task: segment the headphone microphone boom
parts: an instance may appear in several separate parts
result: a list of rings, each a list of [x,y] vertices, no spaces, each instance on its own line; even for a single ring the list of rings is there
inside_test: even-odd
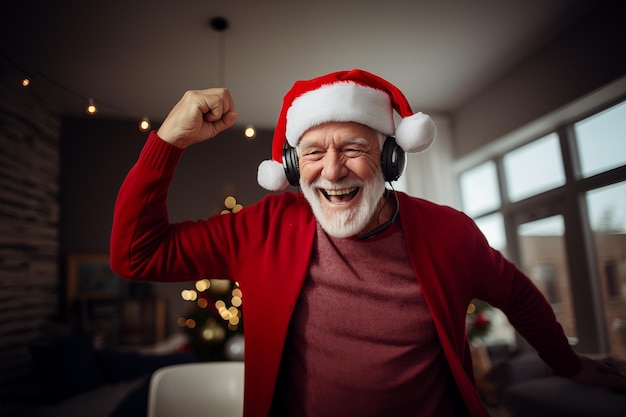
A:
[[[369,239],[382,232],[391,226],[395,221],[399,212],[399,202],[398,197],[396,192],[394,190],[395,202],[395,208],[394,212],[389,220],[370,231],[362,235],[358,235],[357,237],[359,241],[365,240]],[[387,194],[389,194],[389,190],[386,190]]]

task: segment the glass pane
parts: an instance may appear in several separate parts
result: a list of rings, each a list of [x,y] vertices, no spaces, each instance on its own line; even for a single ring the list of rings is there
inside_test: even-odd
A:
[[[565,177],[559,141],[557,134],[553,133],[519,148],[504,155],[503,161],[507,187],[508,197],[511,201],[515,202],[565,184]]]
[[[507,244],[504,226],[504,221],[501,213],[494,213],[494,214],[485,216],[478,219],[476,219],[476,224],[485,236],[490,245],[494,248],[502,252],[506,257],[506,244]]]
[[[565,248],[564,221],[562,215],[558,215],[522,224],[518,227],[517,232],[519,242],[521,259],[521,268],[531,279],[551,304],[559,321],[563,327],[567,336],[572,340],[576,340],[576,329],[573,311],[573,302],[570,287],[570,279],[567,264],[567,256]]]
[[[626,164],[626,101],[575,124],[576,140],[582,176],[587,177]]]
[[[626,360],[626,183],[623,182],[586,193],[589,222],[593,231],[598,271],[604,300],[604,307],[607,327],[609,335],[610,354]]]
[[[494,161],[488,161],[462,173],[460,177],[460,184],[463,209],[468,215],[472,216],[487,212],[496,209],[500,206],[500,196],[498,187],[496,167]]]

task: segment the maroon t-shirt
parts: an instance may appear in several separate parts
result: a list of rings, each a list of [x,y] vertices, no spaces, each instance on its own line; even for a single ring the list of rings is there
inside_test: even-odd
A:
[[[449,386],[451,377],[432,319],[409,261],[401,231],[396,225],[371,240],[339,239],[330,237],[319,228],[309,273],[293,316],[287,337],[277,400],[283,404],[277,408],[291,416],[397,416],[443,417],[452,415]]]

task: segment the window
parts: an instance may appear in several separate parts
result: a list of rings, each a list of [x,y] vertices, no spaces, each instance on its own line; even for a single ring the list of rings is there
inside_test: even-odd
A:
[[[496,164],[492,161],[488,161],[480,165],[463,173],[460,178],[460,182],[462,202],[465,212],[470,215],[476,215],[497,209],[500,205],[500,194],[498,188],[498,179],[496,171]]]
[[[557,288],[557,277],[555,265],[535,265],[530,273],[531,278],[553,306],[560,303],[562,299]],[[560,319],[561,323],[562,319]]]
[[[576,337],[576,330],[569,276],[567,262],[567,255],[565,247],[565,227],[563,215],[555,215],[524,223],[518,226],[517,231],[520,255],[520,267],[526,272],[553,307],[558,320],[562,325],[567,336],[571,339]]]
[[[622,182],[586,192],[587,216],[594,240],[593,245],[603,300],[603,309],[607,326],[608,337],[612,352],[620,352],[623,358],[626,351],[626,182]]]
[[[626,233],[626,182],[623,182],[592,190],[586,193],[587,208],[590,227],[595,233],[618,234],[622,234]]]
[[[574,125],[578,150],[581,177],[588,177],[610,169],[625,165],[626,161],[626,101],[579,122]]]
[[[569,112],[561,120],[568,123],[553,125],[553,131],[523,144],[518,138],[518,146],[500,147],[487,158],[459,173],[462,209],[473,218],[492,246],[514,261],[529,276],[551,304],[571,343],[577,344],[586,352],[607,352],[618,358],[626,360],[626,101],[601,110],[590,116],[586,114],[576,121]],[[604,319],[604,329],[598,326]]]
[[[500,212],[488,215],[476,219],[476,224],[481,231],[485,236],[490,245],[494,248],[501,251],[506,255],[506,239],[504,225],[504,220]]]
[[[552,133],[504,155],[503,162],[509,200],[515,202],[565,184],[565,178],[558,135]]]
[[[610,259],[605,261],[604,266],[604,276],[606,281],[607,287],[607,292],[609,297],[614,298],[618,298],[622,295],[622,291],[617,272],[617,266],[615,260]]]

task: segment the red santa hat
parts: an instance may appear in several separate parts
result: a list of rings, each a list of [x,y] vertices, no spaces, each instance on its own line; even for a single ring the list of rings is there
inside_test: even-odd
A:
[[[284,97],[283,103],[274,134],[272,148],[272,160],[263,161],[259,166],[257,176],[258,183],[267,190],[276,191],[286,188],[289,184],[282,163],[282,153],[285,142],[295,147],[303,134],[309,129],[327,122],[356,122],[367,126],[386,135],[395,136],[397,144],[406,152],[415,153],[427,150],[436,138],[436,127],[429,116],[420,112],[414,113],[406,98],[399,89],[387,81],[371,73],[358,69],[336,72],[313,79],[297,81]],[[396,128],[393,113],[394,109],[402,119]]]

